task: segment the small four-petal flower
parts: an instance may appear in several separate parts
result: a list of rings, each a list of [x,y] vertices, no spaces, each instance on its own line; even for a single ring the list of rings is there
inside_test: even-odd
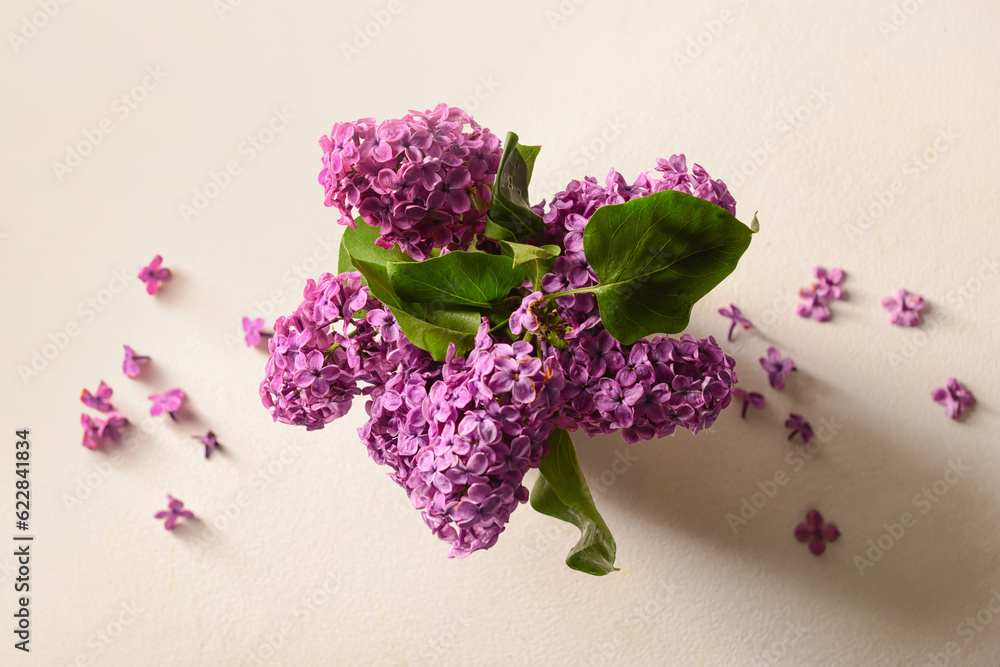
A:
[[[762,394],[755,392],[748,392],[739,388],[733,388],[732,392],[734,397],[738,400],[742,400],[743,402],[741,417],[745,419],[749,405],[753,405],[757,409],[763,409],[765,406],[765,400]]]
[[[717,311],[723,316],[732,320],[729,330],[727,340],[731,341],[733,333],[738,324],[745,330],[753,327],[753,323],[743,316],[739,308],[733,304],[730,304],[730,309],[721,308]]]
[[[108,400],[113,395],[113,391],[104,381],[100,381],[98,388],[94,394],[85,388],[82,390],[80,399],[82,403],[92,408],[104,413],[112,412],[115,408]]]
[[[138,276],[146,285],[147,293],[153,295],[157,293],[163,283],[170,280],[172,276],[171,271],[167,268],[162,266],[162,258],[158,253],[149,264],[141,269]]]
[[[210,429],[204,436],[198,435],[191,436],[192,438],[200,441],[205,446],[205,459],[209,458],[212,451],[216,449],[221,449],[221,445],[218,442],[214,433]]]
[[[793,439],[796,435],[800,435],[803,444],[808,444],[811,440],[813,436],[813,430],[809,422],[805,420],[803,416],[793,413],[792,412],[785,423],[785,427],[792,430],[788,438],[789,440]]]
[[[153,416],[158,416],[166,412],[175,421],[177,420],[174,412],[179,409],[185,397],[185,393],[179,387],[168,391],[163,394],[155,394],[148,397],[152,402],[149,413]]]
[[[934,401],[946,406],[946,413],[949,418],[957,420],[964,414],[965,410],[975,404],[976,400],[972,393],[960,382],[953,377],[947,380],[945,387],[933,389],[932,396]]]
[[[921,311],[924,306],[924,300],[922,296],[911,293],[902,288],[897,291],[896,295],[882,299],[881,303],[883,307],[890,315],[890,323],[901,326],[913,327],[919,325],[921,321]]]
[[[168,494],[168,509],[157,512],[153,517],[157,519],[165,519],[164,528],[169,531],[172,531],[176,525],[179,518],[194,518],[195,515],[189,510],[184,509],[184,503]]]
[[[767,351],[766,356],[759,359],[761,365],[768,374],[769,383],[773,388],[781,390],[785,387],[785,377],[789,372],[797,370],[792,357],[783,357],[780,351],[773,347],[769,347]]]
[[[809,551],[818,557],[826,550],[826,543],[836,541],[840,536],[840,532],[834,524],[826,523],[821,513],[815,510],[807,511],[805,522],[798,524],[795,530],[795,538],[802,543],[809,542]]]
[[[123,371],[126,376],[130,378],[136,378],[139,374],[141,369],[140,362],[148,362],[151,358],[148,356],[136,355],[134,350],[129,345],[123,345],[124,351]]]

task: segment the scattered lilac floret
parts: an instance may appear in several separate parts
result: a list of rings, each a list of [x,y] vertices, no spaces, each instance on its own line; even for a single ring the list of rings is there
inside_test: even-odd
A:
[[[121,439],[121,433],[129,424],[128,418],[118,413],[113,413],[99,426],[98,431],[99,438],[108,438],[117,444]]]
[[[99,432],[102,424],[101,420],[94,420],[89,415],[84,413],[80,419],[83,432],[82,445],[87,448],[93,450],[98,449],[100,438]]]
[[[192,436],[192,438],[201,441],[205,448],[205,458],[208,459],[212,451],[216,449],[221,449],[221,445],[218,442],[215,435],[212,431],[208,431],[205,436],[197,435]]]
[[[832,314],[827,302],[818,294],[814,286],[810,288],[804,288],[800,290],[799,295],[804,301],[796,307],[796,313],[800,316],[806,318],[811,318],[818,322],[828,322],[831,318]]]
[[[831,269],[829,272],[823,267],[814,267],[814,276],[816,280],[814,284],[814,289],[827,303],[837,300],[844,300],[847,296],[842,286],[847,274],[842,269],[838,268]]]
[[[534,306],[542,300],[543,294],[541,291],[535,291],[524,297],[520,305],[511,315],[509,319],[509,326],[512,332],[515,336],[520,335],[525,330],[533,332],[538,330],[540,326],[538,316],[534,311]]]
[[[123,371],[126,376],[130,378],[135,378],[139,375],[141,368],[139,362],[148,362],[151,358],[148,356],[136,355],[134,350],[129,345],[123,345],[124,351]]]
[[[906,289],[899,289],[895,296],[884,298],[881,302],[883,308],[890,313],[890,323],[901,326],[913,327],[919,325],[921,321],[920,311],[924,308],[924,300],[922,296],[908,292]]]
[[[791,440],[798,434],[801,438],[803,444],[807,444],[812,440],[813,434],[813,430],[809,422],[804,419],[801,415],[791,413],[784,426],[792,431],[787,439]]]
[[[822,514],[814,509],[807,512],[805,522],[798,524],[795,530],[795,538],[802,543],[809,542],[809,551],[818,557],[826,551],[826,543],[836,541],[840,536],[840,532],[834,524],[825,522]]]
[[[172,277],[171,272],[168,268],[162,267],[162,257],[158,254],[153,259],[150,264],[142,268],[137,276],[146,284],[147,293],[153,295],[157,293],[164,282],[169,281]]]
[[[823,267],[814,267],[814,274],[815,282],[808,288],[801,289],[799,294],[803,301],[796,309],[796,313],[802,317],[811,318],[819,322],[828,322],[832,316],[829,304],[836,300],[844,300],[847,295],[841,286],[847,275],[842,269],[836,268],[828,271]]]
[[[181,405],[185,397],[185,393],[180,388],[174,388],[161,395],[150,395],[149,398],[153,403],[150,409],[151,416],[159,416],[165,412],[169,414],[174,421],[178,421],[174,413]]]
[[[258,346],[262,338],[270,338],[273,334],[262,331],[265,323],[263,318],[257,318],[253,320],[247,317],[242,317],[242,324],[245,334],[245,340],[248,347]]]
[[[193,518],[196,516],[189,510],[184,509],[184,503],[168,494],[168,509],[157,512],[153,517],[157,519],[165,519],[164,528],[169,531],[172,531],[176,525],[179,518]]]
[[[769,383],[774,388],[780,390],[784,389],[785,385],[785,377],[789,372],[797,370],[791,357],[783,357],[779,350],[773,347],[769,347],[767,351],[767,356],[759,359],[761,365],[768,374]]]
[[[733,388],[732,392],[735,399],[744,401],[741,414],[741,418],[745,419],[749,405],[753,405],[757,409],[763,409],[765,406],[765,400],[762,394],[755,392],[748,392],[738,388]]]
[[[112,412],[114,409],[113,405],[108,401],[113,394],[113,390],[103,381],[101,381],[98,388],[93,395],[88,389],[83,389],[80,398],[81,402],[90,407],[104,413]]]
[[[952,377],[947,380],[945,387],[934,389],[931,395],[934,401],[943,405],[946,407],[946,413],[949,418],[957,420],[962,416],[967,408],[971,407],[976,403],[976,399],[970,391],[959,382],[956,378]]]
[[[730,309],[720,308],[718,312],[725,317],[731,319],[732,321],[728,334],[727,340],[732,341],[732,335],[737,325],[740,325],[745,330],[753,327],[753,323],[743,316],[739,308],[733,304],[730,304]]]

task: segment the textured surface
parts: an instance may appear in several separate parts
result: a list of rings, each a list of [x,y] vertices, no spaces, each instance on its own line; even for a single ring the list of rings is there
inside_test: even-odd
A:
[[[831,3],[520,1],[489,11],[475,3],[418,1],[313,3],[219,0],[166,6],[120,1],[59,4],[20,0],[3,4],[4,32],[29,36],[0,57],[4,94],[0,274],[5,368],[0,390],[0,541],[13,534],[13,431],[33,429],[32,655],[14,652],[9,630],[0,651],[4,665],[293,665],[578,664],[589,665],[900,665],[994,664],[1000,645],[997,536],[1000,532],[997,371],[1000,240],[997,176],[999,10],[990,3],[893,1]],[[336,266],[337,214],[322,207],[317,139],[336,120],[395,117],[442,101],[464,106],[497,134],[515,129],[526,143],[544,143],[531,188],[536,201],[583,173],[602,177],[613,164],[629,178],[673,152],[683,152],[731,185],[743,221],[760,211],[761,231],[735,273],[695,309],[689,332],[723,338],[729,325],[714,310],[733,301],[759,326],[730,344],[744,388],[762,390],[767,382],[756,361],[771,343],[794,356],[800,371],[745,422],[730,409],[711,431],[629,448],[618,438],[576,439],[583,467],[619,544],[619,573],[598,580],[566,569],[561,560],[574,541],[573,529],[521,507],[495,549],[454,562],[356,440],[362,407],[326,431],[309,433],[273,424],[256,397],[265,357],[240,341],[242,315],[293,311],[305,278]],[[128,445],[101,455],[80,447],[78,392],[103,378],[115,388],[114,402],[139,426]],[[819,325],[791,313],[815,263],[847,269],[849,301],[835,303],[833,322]],[[889,326],[878,300],[904,286],[928,298],[927,324],[912,330]],[[981,400],[963,423],[950,422],[928,394],[950,375],[957,375]],[[844,535],[817,559],[791,533],[810,508],[820,509]],[[174,386],[188,390],[192,416],[178,424],[146,417],[147,394]],[[807,459],[785,440],[784,419],[790,411],[803,413],[820,432],[820,448]],[[151,518],[170,492],[185,501],[202,520],[168,534]],[[147,296],[134,274],[158,251],[176,274],[158,297]],[[120,374],[122,343],[155,358],[154,371],[133,382]],[[0,610],[9,619],[14,607],[12,548],[1,548]],[[111,131],[67,174],[53,168],[103,123]],[[226,449],[207,462],[190,434],[215,430]],[[728,525],[745,500],[766,501],[745,525]],[[860,575],[857,563],[879,539],[890,548]],[[915,519],[899,539],[884,535],[906,511]],[[944,481],[951,461],[967,468],[953,485]],[[206,207],[188,216],[180,205]]]

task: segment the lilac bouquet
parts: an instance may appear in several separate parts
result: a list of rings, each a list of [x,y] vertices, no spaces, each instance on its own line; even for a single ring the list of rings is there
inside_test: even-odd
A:
[[[443,105],[382,122],[369,118],[338,124],[321,141],[326,205],[338,208],[345,226],[337,274],[327,273],[307,282],[298,310],[276,320],[260,397],[275,421],[318,430],[349,411],[355,397],[365,395],[368,421],[358,432],[374,462],[387,466],[433,534],[450,545],[451,558],[494,546],[516,506],[530,500],[523,480],[528,469],[540,469],[530,497],[534,509],[578,526],[582,536],[567,558],[568,566],[597,576],[615,570],[616,543],[595,506],[568,432],[620,433],[630,443],[671,434],[679,427],[695,432],[710,426],[733,399],[734,361],[712,338],[670,337],[686,328],[693,304],[733,271],[756,229],[735,219],[735,202],[724,184],[676,154],[630,183],[613,169],[602,185],[592,177],[572,181],[547,204],[529,205],[527,190],[539,146],[523,146],[512,132],[503,143],[464,111]]]

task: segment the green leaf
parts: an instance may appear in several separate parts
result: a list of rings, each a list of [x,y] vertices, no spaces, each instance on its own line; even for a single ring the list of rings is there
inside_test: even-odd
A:
[[[444,361],[450,343],[455,343],[457,355],[471,350],[482,318],[478,312],[464,309],[440,307],[435,304],[410,303],[401,300],[391,287],[386,266],[353,257],[353,263],[366,279],[371,293],[391,310],[403,332],[412,343],[429,352],[436,361]]]
[[[349,271],[353,271],[357,270],[353,263],[345,241],[345,236],[343,234],[339,248],[338,263],[338,273],[343,273]]]
[[[510,232],[516,241],[525,241],[542,237],[543,225],[541,217],[529,209],[528,186],[531,169],[522,152],[518,147],[518,136],[510,131],[507,136],[501,160],[493,187],[493,196],[487,215],[489,220]],[[533,165],[537,150],[532,153],[531,149],[540,147],[524,147]]]
[[[501,251],[504,255],[512,258],[514,267],[522,266],[526,277],[530,280],[535,288],[539,290],[542,277],[551,271],[556,259],[560,253],[560,248],[555,245],[539,246],[499,241]]]
[[[531,506],[537,511],[577,526],[581,532],[581,537],[565,559],[570,568],[592,575],[599,576],[618,570],[614,565],[616,554],[616,543],[607,526],[596,507],[580,467],[570,435],[565,430],[556,429],[548,440],[550,454],[541,460],[540,474],[530,494]]]
[[[516,147],[526,165],[527,171],[527,181],[529,184],[532,176],[534,162],[540,152],[541,146],[526,146],[518,143]]]
[[[514,234],[503,227],[495,223],[487,218],[485,226],[484,236],[497,241],[505,240],[510,242],[515,240]]]
[[[366,223],[359,217],[355,220],[356,228],[347,227],[344,232],[341,244],[347,251],[352,258],[384,265],[390,262],[407,261],[414,261],[394,245],[390,251],[374,244],[380,236],[379,229]]]
[[[733,271],[751,240],[752,230],[719,206],[682,192],[664,191],[623,203],[598,208],[589,221],[584,233],[585,253],[599,279],[599,285],[587,290],[596,293],[602,321],[611,335],[626,345],[655,333],[678,333],[688,325],[692,306]]]
[[[511,258],[498,255],[455,251],[442,256],[418,262],[393,262],[388,264],[388,278],[393,289],[402,301],[432,302],[484,309],[489,309],[493,303],[508,295],[511,290],[523,282],[523,272],[514,268]]]

